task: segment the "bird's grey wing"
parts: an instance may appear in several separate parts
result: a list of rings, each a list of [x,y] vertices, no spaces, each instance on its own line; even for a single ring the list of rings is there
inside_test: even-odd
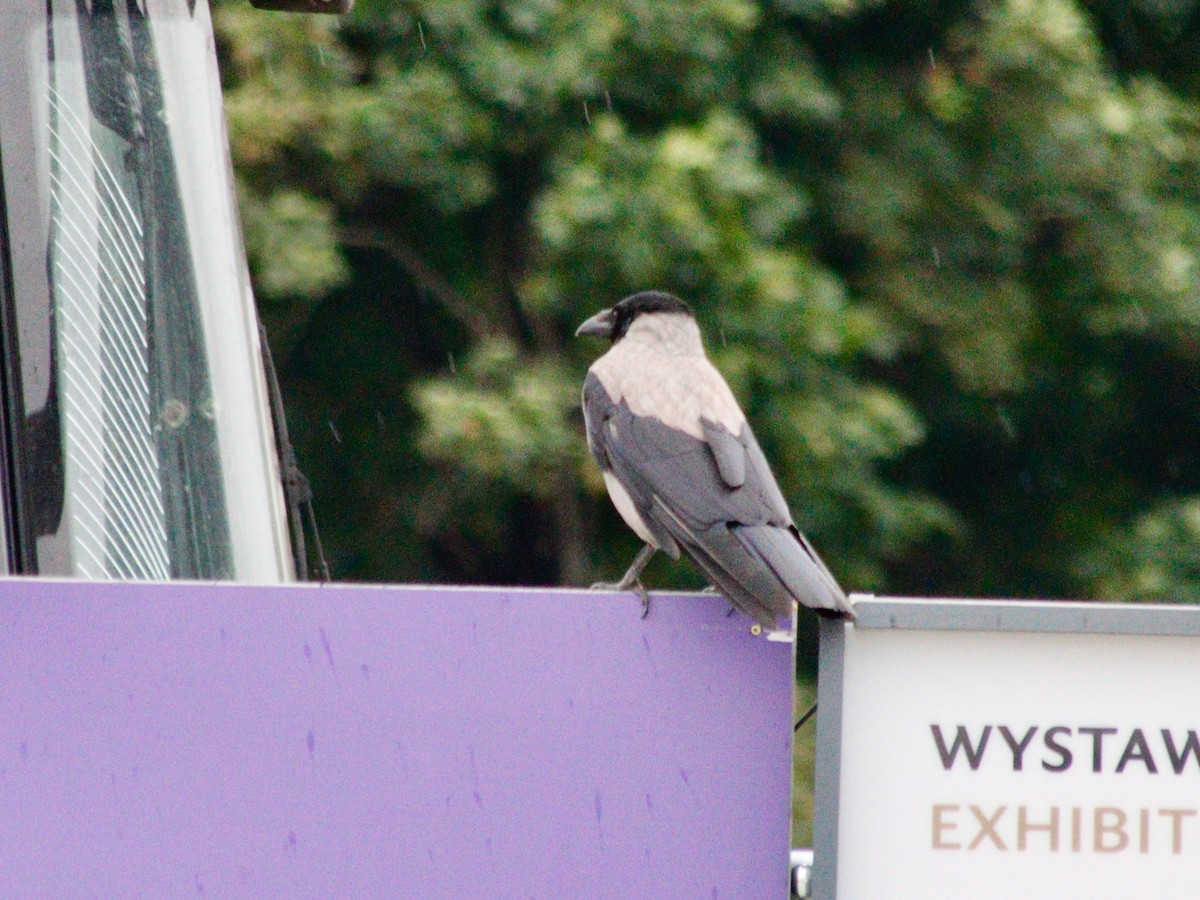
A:
[[[680,548],[668,530],[649,514],[653,501],[652,494],[647,491],[644,481],[639,479],[628,479],[627,467],[614,465],[614,457],[619,458],[619,454],[613,454],[613,446],[621,443],[625,430],[619,422],[621,408],[628,414],[628,407],[624,404],[616,405],[598,376],[590,370],[585,379],[583,394],[583,408],[589,448],[602,472],[612,473],[625,489],[642,522],[657,544],[658,548],[674,559],[679,559]]]
[[[794,527],[777,484],[747,424],[736,437],[720,426],[705,422],[706,441],[665,425],[654,417],[635,415],[624,402],[614,405],[610,427],[615,437],[605,443],[612,470],[633,495],[649,500],[641,513],[671,534],[719,589],[738,607],[769,628],[790,617],[792,599],[804,605],[842,613],[850,612],[844,596],[820,561]]]

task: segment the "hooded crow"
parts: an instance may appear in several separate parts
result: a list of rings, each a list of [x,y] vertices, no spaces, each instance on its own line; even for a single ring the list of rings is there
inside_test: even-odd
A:
[[[854,616],[845,594],[793,521],[783,496],[744,415],[725,380],[707,358],[697,322],[687,304],[667,292],[639,292],[586,320],[575,333],[609,338],[613,346],[590,366],[582,394],[588,446],[599,466],[611,498],[621,517],[646,544],[622,579],[614,584],[601,586],[624,591],[635,587],[645,606],[649,599],[639,579],[643,568],[657,549],[677,560],[683,550],[731,603],[767,630],[790,629],[795,602],[827,615]]]

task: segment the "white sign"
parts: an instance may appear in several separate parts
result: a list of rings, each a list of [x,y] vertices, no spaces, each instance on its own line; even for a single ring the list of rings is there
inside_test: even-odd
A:
[[[818,732],[818,817],[814,896],[854,900],[886,898],[1167,898],[1200,896],[1200,635],[1200,609],[1068,604],[1018,604],[863,600],[858,625],[827,624],[823,629],[820,717],[830,714]],[[1144,633],[1063,633],[1065,627]],[[841,650],[840,673],[829,663]]]

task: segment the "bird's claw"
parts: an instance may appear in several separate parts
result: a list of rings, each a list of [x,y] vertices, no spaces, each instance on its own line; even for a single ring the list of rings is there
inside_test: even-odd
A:
[[[650,610],[650,595],[639,579],[635,583],[634,590],[639,598],[642,607],[641,618],[646,619]]]
[[[700,591],[702,594],[711,595],[720,595],[720,590],[716,586],[710,584]],[[730,603],[729,608],[726,613],[726,617],[732,617],[737,611],[736,605]]]

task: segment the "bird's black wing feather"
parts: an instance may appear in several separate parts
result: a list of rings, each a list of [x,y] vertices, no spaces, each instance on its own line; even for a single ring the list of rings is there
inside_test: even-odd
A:
[[[586,429],[588,447],[602,472],[611,470],[607,454],[603,431],[604,423],[613,413],[615,406],[597,376],[590,371],[585,379],[583,391],[582,406]]]
[[[787,521],[793,538],[799,542],[805,553],[820,572],[820,582],[825,590],[812,596],[820,596],[827,591],[828,605],[824,603],[815,604],[818,609],[829,609],[853,615],[848,600],[834,577],[816,551],[804,535],[793,523],[786,503],[757,441],[747,424],[744,431],[745,442],[748,458],[747,467],[758,473],[763,473],[770,484],[770,489],[765,498],[775,510],[782,512]]]
[[[650,529],[665,531],[686,550],[713,583],[737,606],[768,628],[790,617],[792,599],[806,606],[843,613],[850,611],[846,599],[825,567],[794,526],[780,490],[748,425],[736,436],[722,426],[704,421],[705,441],[669,426],[651,416],[636,416],[624,401],[611,405],[605,424],[593,432],[614,475],[626,488]]]

